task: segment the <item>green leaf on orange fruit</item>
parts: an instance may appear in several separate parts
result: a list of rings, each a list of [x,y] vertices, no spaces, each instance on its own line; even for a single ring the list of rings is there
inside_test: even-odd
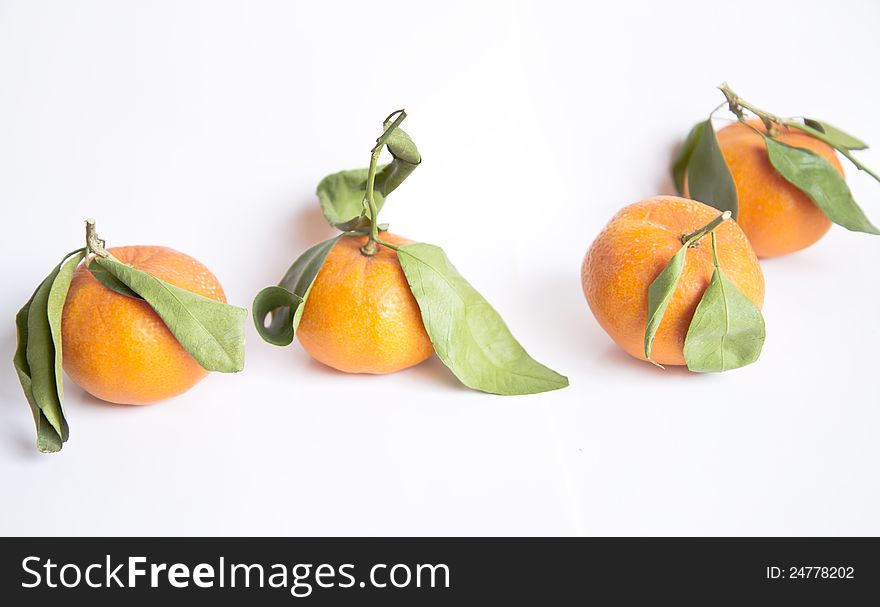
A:
[[[49,290],[47,301],[47,317],[55,351],[54,370],[55,380],[59,401],[63,403],[63,355],[61,326],[63,310],[74,272],[86,255],[85,250],[79,250],[64,261]]]
[[[650,285],[648,291],[648,318],[644,340],[644,354],[646,359],[658,366],[662,366],[651,358],[651,350],[656,334],[666,310],[674,294],[683,270],[687,251],[690,243],[685,243],[673,256],[670,261]]]
[[[685,189],[685,178],[691,158],[704,129],[706,128],[708,121],[704,121],[694,125],[683,143],[678,157],[672,167],[672,174],[674,183],[676,190],[680,195],[684,195]]]
[[[568,379],[533,359],[513,336],[501,317],[492,307],[461,275],[438,246],[421,243],[401,245],[396,252],[412,292],[419,306],[425,328],[440,359],[465,386],[485,392],[504,395],[533,394],[562,388],[568,386]]]
[[[760,355],[765,339],[765,324],[761,312],[750,299],[743,294],[721,269],[718,256],[715,233],[711,234],[714,268],[709,284],[698,305],[688,330],[684,346],[684,357],[689,369],[696,372],[721,372],[745,366],[756,361]]]
[[[69,436],[69,428],[63,412],[63,388],[61,319],[64,305],[74,271],[85,256],[85,249],[79,249],[65,256],[61,261],[40,284],[30,299],[16,315],[17,346],[13,362],[23,390],[31,408],[37,432],[37,447],[42,452],[58,452]]]
[[[156,312],[174,336],[195,360],[208,371],[235,372],[242,370],[244,363],[244,324],[247,313],[244,309],[217,301],[180,288],[112,258],[97,256],[90,262],[100,266],[145,300]]]
[[[831,221],[850,230],[880,235],[880,230],[872,224],[853,198],[850,190],[840,173],[826,160],[810,150],[794,147],[764,136],[766,147],[771,163],[778,173],[789,182],[802,191],[820,208]]]
[[[327,256],[341,236],[337,236],[312,247],[305,252],[295,261],[277,286],[271,286],[261,290],[254,299],[252,311],[254,321],[259,334],[268,343],[279,346],[289,345],[294,339],[311,287]],[[266,318],[272,314],[270,323],[266,325]]]
[[[721,211],[730,211],[735,220],[738,209],[738,202],[735,184],[720,149],[711,120],[706,120],[702,128],[694,127],[693,133],[698,130],[686,171],[688,194],[690,198],[704,203]]]
[[[119,294],[137,299],[143,299],[123,282],[118,279],[100,264],[87,263],[87,268],[91,275],[99,281],[104,286]]]

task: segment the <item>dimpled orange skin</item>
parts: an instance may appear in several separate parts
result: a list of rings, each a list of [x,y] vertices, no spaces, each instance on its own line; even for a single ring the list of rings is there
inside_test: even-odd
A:
[[[344,372],[355,373],[386,374],[413,366],[429,358],[434,350],[423,324],[419,307],[409,287],[395,251],[380,245],[373,256],[364,255],[360,249],[369,239],[365,236],[343,236],[331,249],[309,292],[297,334],[304,349],[319,362]],[[379,238],[399,247],[412,241],[383,231]]]
[[[581,276],[584,293],[591,309],[602,328],[630,355],[645,361],[644,338],[647,322],[649,287],[682,245],[681,237],[703,227],[720,214],[716,209],[689,199],[667,196],[660,196],[627,206],[615,216],[593,242],[583,262]],[[684,365],[683,347],[687,331],[697,306],[710,280],[714,268],[710,234],[687,251],[682,275],[654,339],[651,355],[653,360],[663,365]],[[732,219],[715,228],[720,264],[727,277],[760,308],[764,297],[764,279],[756,256],[745,235]]]
[[[63,369],[73,381],[95,397],[112,403],[138,405],[151,403],[183,393],[208,374],[185,350],[150,306],[144,301],[118,294],[97,281],[83,264],[75,270],[62,315]],[[129,246],[107,249],[118,260],[181,288],[226,303],[226,297],[218,280],[204,265],[189,256],[169,248],[156,246]]]
[[[771,165],[762,136],[748,127],[738,122],[721,129],[717,134],[718,143],[736,186],[738,201],[737,222],[746,234],[759,257],[773,257],[791,253],[815,244],[829,229],[832,223],[807,195],[786,180]],[[824,158],[843,176],[843,169],[833,149],[824,143],[796,129],[783,129],[777,139],[781,142],[792,146],[811,150]],[[760,120],[753,120],[749,123],[763,132],[767,132]]]

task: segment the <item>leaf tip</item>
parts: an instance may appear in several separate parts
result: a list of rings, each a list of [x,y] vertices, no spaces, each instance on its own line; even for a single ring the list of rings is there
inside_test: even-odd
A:
[[[646,355],[646,360],[655,366],[661,369],[665,370],[665,366],[652,359],[649,355]]]
[[[554,372],[557,376],[553,382],[548,386],[546,390],[541,391],[553,391],[565,388],[570,386],[570,382],[568,377],[564,375]]]
[[[61,451],[65,440],[56,435],[51,437],[45,435],[41,435],[38,430],[38,436],[36,442],[37,449],[40,453],[49,454],[57,453]]]

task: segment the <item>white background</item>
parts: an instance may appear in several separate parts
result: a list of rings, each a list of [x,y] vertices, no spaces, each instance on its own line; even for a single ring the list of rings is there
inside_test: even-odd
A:
[[[62,254],[82,244],[82,219],[93,216],[109,245],[162,243],[197,256],[220,277],[231,301],[247,307],[258,289],[276,282],[301,251],[332,234],[319,213],[313,188],[326,173],[365,165],[382,117],[401,106],[410,112],[405,126],[423,152],[424,165],[391,197],[383,216],[399,234],[442,245],[465,276],[493,303],[532,355],[571,377],[570,389],[536,396],[504,398],[464,390],[435,358],[412,370],[381,377],[345,375],[316,364],[297,345],[282,350],[261,342],[248,320],[248,368],[239,375],[213,375],[179,399],[141,408],[104,405],[66,381],[70,442],[54,457],[36,453],[31,416],[10,363],[0,368],[0,534],[880,534],[879,417],[877,391],[880,240],[837,228],[808,251],[765,262],[768,339],[760,362],[741,371],[704,376],[652,367],[623,355],[593,320],[581,292],[578,266],[591,240],[620,206],[672,189],[667,173],[671,151],[688,129],[722,100],[715,86],[726,79],[746,98],[779,114],[820,116],[880,146],[877,112],[880,4],[873,2],[551,2],[447,2],[0,2],[0,193],[5,257],[0,336],[3,362],[13,357],[15,312]],[[875,221],[880,221],[880,186],[846,165],[853,191]],[[859,154],[869,166],[880,167],[880,153]]]

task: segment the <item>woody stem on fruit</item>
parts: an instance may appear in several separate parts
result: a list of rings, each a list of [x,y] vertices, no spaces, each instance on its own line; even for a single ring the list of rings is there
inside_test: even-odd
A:
[[[724,211],[723,213],[701,228],[689,234],[686,234],[681,237],[682,244],[690,246],[693,245],[706,235],[712,232],[722,223],[731,217],[731,211]]]
[[[86,235],[87,253],[106,258],[110,255],[105,248],[105,240],[99,238],[96,231],[95,220],[90,218],[85,220],[86,228]]]
[[[369,168],[364,202],[369,213],[371,225],[368,240],[360,250],[364,255],[371,256],[375,254],[377,249],[378,237],[378,210],[375,200],[375,181],[378,163],[381,152],[391,134],[396,130],[406,117],[406,111],[398,110],[388,116],[385,121],[386,125],[396,115],[394,120],[377,140],[375,145],[371,152],[371,158]]]
[[[94,219],[89,218],[85,220],[86,228],[86,242],[87,254],[92,254],[96,256],[113,260],[118,261],[105,247],[106,242],[97,235],[95,223]]]
[[[757,116],[764,124],[769,134],[773,135],[775,130],[774,125],[783,125],[788,126],[787,121],[784,120],[751,104],[738,96],[725,81],[718,87],[725,96],[727,100],[730,111],[742,122],[746,122],[743,110],[748,110]]]

